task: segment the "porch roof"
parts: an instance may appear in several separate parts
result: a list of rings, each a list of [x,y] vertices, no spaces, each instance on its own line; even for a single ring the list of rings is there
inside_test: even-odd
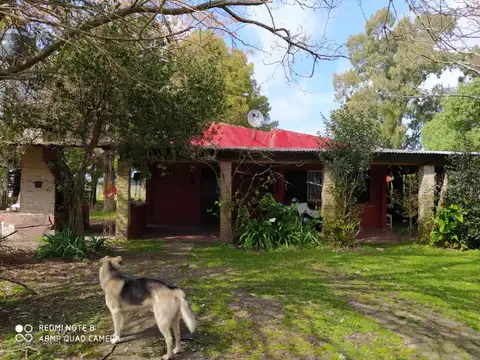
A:
[[[318,153],[325,150],[321,149],[305,148],[274,148],[237,146],[227,147],[203,146],[203,148],[208,149],[215,152],[217,160],[235,161],[242,157],[245,162],[251,161],[271,163],[294,162],[302,161],[319,163],[319,158]],[[459,155],[463,152],[445,151],[411,150],[391,149],[379,148],[376,152],[374,160],[374,164],[395,165],[421,165],[428,164],[441,166],[449,164],[449,157],[453,155]],[[479,152],[473,152],[472,155],[476,156],[480,156]]]

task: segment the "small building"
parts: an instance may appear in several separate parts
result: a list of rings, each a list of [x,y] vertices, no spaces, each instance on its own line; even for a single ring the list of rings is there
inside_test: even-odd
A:
[[[214,124],[208,129],[203,138],[192,143],[200,149],[203,155],[195,161],[188,159],[172,161],[161,167],[152,164],[151,175],[146,186],[146,203],[138,205],[131,204],[130,195],[131,169],[119,160],[117,179],[117,217],[116,232],[119,237],[133,238],[141,235],[148,228],[165,225],[218,227],[222,240],[231,238],[231,226],[235,213],[227,206],[218,207],[218,202],[229,203],[244,195],[244,201],[253,201],[252,197],[259,197],[268,190],[279,203],[290,204],[293,198],[320,208],[324,211],[328,207],[330,183],[327,169],[320,161],[318,153],[327,140],[316,136],[276,129],[268,132],[220,123]],[[378,151],[370,169],[367,189],[360,199],[366,206],[361,225],[366,229],[382,229],[387,227],[388,179],[394,167],[405,167],[419,173],[419,218],[426,218],[433,212],[437,182],[451,152],[414,151],[382,149]],[[54,177],[43,161],[49,153],[43,145],[30,147],[23,158],[22,165],[20,204],[22,212],[35,212],[54,213],[55,207]]]

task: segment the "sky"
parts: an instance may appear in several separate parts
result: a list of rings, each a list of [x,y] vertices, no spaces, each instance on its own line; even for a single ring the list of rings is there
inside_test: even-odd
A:
[[[282,58],[284,51],[274,48],[278,40],[266,30],[253,26],[247,26],[238,31],[238,35],[247,43],[265,51],[255,51],[249,55],[249,61],[253,62],[255,67],[255,78],[261,85],[263,93],[267,95],[271,106],[270,119],[279,122],[280,128],[314,135],[325,130],[322,114],[327,118],[331,110],[340,107],[335,101],[332,79],[333,73],[342,73],[351,66],[348,59],[319,62],[312,77],[296,77],[295,82],[288,81],[282,67],[272,63]],[[341,0],[340,6],[329,14],[325,11],[302,10],[299,6],[288,5],[294,0],[275,0],[269,7],[277,28],[284,27],[295,32],[303,32],[313,39],[327,38],[338,44],[345,44],[349,36],[364,31],[365,21],[379,9],[387,4],[388,0]],[[445,72],[439,80],[436,76],[430,76],[424,84],[425,89],[431,88],[437,83],[448,85],[455,85],[461,72]],[[248,7],[247,13],[251,19],[271,24],[271,18],[266,7]],[[312,61],[304,55],[296,55],[294,68],[297,73],[306,74],[310,72]],[[399,15],[407,13],[403,1],[398,1],[395,8]]]

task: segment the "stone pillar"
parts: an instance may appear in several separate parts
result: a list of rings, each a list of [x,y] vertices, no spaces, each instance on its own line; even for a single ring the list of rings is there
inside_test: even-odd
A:
[[[48,167],[44,159],[44,146],[29,146],[22,158],[21,167],[21,180],[20,184],[21,202],[19,198],[20,207],[20,211],[24,212],[40,214],[54,214],[55,210],[55,179],[53,174]]]
[[[233,241],[232,226],[232,207],[231,209],[232,201],[232,162],[222,161],[220,164],[220,177],[219,181],[220,193],[220,239],[226,241]]]
[[[418,178],[419,187],[418,200],[418,215],[419,229],[422,233],[430,218],[433,214],[434,209],[435,191],[435,167],[432,165],[425,165],[419,167]]]
[[[438,175],[440,175],[440,182],[441,186],[438,205],[438,210],[445,208],[446,204],[446,200],[448,184],[448,178],[447,173],[444,172]]]
[[[329,170],[327,166],[324,166],[323,172],[322,193],[322,202],[321,209],[322,217],[325,219],[331,218],[335,216],[335,208],[333,194],[333,182],[332,175]]]
[[[128,230],[130,222],[130,192],[131,170],[129,166],[120,159],[118,162],[117,179],[117,195],[116,218],[116,235],[115,233],[117,239],[128,239]]]

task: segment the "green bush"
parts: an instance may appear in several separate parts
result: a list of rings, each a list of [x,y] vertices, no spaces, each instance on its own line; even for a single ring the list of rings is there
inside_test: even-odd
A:
[[[465,225],[465,217],[466,213],[459,205],[450,205],[450,206],[439,211],[434,218],[434,227],[430,237],[430,245],[434,246],[458,249],[464,250],[468,248],[468,233],[467,228]]]
[[[473,249],[480,248],[480,193],[478,190],[478,180],[480,176],[480,157],[469,154],[459,154],[451,157],[451,166],[447,167],[448,183],[446,200],[448,205],[458,205],[463,211],[463,222],[466,234],[462,240],[464,245],[463,248]]]
[[[35,259],[56,258],[76,258],[81,259],[86,258],[89,254],[107,250],[105,243],[106,238],[101,238],[91,237],[88,239],[83,236],[79,236],[69,229],[64,229],[66,230],[59,231],[54,234],[44,236],[41,240],[45,244],[39,246],[34,256]]]
[[[277,203],[271,194],[267,193],[261,200],[257,209],[241,208],[238,215],[238,222],[237,241],[242,248],[249,250],[273,250],[281,247],[300,246],[315,246],[321,243],[320,235],[318,231],[321,226],[321,219],[313,219],[305,223],[299,214],[296,206],[287,207]]]
[[[360,221],[354,219],[348,218],[344,220],[341,219],[331,220],[326,223],[324,231],[324,236],[332,245],[348,247],[354,244],[357,236],[361,229],[360,225]]]

